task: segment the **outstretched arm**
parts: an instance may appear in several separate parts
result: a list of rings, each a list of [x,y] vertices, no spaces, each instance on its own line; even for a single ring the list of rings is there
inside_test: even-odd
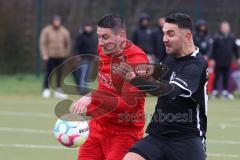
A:
[[[121,63],[119,70],[122,74],[125,79],[141,90],[150,94],[154,96],[161,96],[165,95],[170,98],[173,98],[177,96],[187,97],[191,97],[191,96],[197,89],[199,84],[200,78],[203,72],[203,67],[199,66],[199,64],[192,64],[186,65],[182,71],[179,75],[169,82],[168,81],[164,81],[160,79],[154,80],[148,78],[148,79],[144,77],[138,76],[137,73],[133,72],[127,64]],[[152,75],[158,71],[157,67],[154,67],[154,70],[152,70]],[[143,70],[142,73],[144,73]],[[162,76],[161,74],[160,77]]]
[[[118,69],[120,74],[128,81],[135,86],[140,90],[150,94],[154,96],[161,96],[169,94],[174,88],[174,85],[170,84],[166,81],[160,80],[158,80],[166,74],[168,70],[166,66],[159,64],[141,64],[136,67],[134,72],[131,66],[125,63],[121,63]]]

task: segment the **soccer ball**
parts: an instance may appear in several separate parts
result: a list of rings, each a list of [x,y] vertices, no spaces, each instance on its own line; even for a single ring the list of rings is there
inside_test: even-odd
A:
[[[89,134],[89,129],[88,122],[86,121],[67,121],[60,119],[58,119],[54,127],[54,134],[57,140],[63,145],[67,147],[74,148],[78,147],[83,144],[86,140]]]

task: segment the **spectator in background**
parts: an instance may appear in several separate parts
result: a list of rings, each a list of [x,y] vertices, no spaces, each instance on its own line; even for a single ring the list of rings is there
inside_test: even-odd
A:
[[[140,15],[139,20],[139,24],[138,28],[134,30],[132,37],[132,42],[136,45],[140,47],[147,55],[150,62],[154,62],[153,53],[153,46],[152,35],[152,31],[150,27],[150,18],[148,14],[144,13]]]
[[[77,36],[74,48],[74,51],[75,55],[82,55],[81,58],[81,64],[85,64],[84,65],[74,72],[74,74],[75,80],[78,86],[78,90],[80,94],[83,94],[87,92],[87,83],[85,77],[92,73],[92,64],[91,57],[85,56],[83,55],[97,55],[97,37],[94,31],[92,22],[88,21],[89,22],[85,22],[83,27],[83,31]]]
[[[165,59],[166,55],[165,44],[164,46],[163,37],[163,33],[162,29],[163,25],[165,22],[165,18],[163,17],[159,17],[157,26],[154,30],[152,35],[153,39],[153,52],[155,56],[156,60],[156,62],[161,62]]]
[[[42,93],[42,97],[46,98],[50,98],[51,92],[49,88],[48,80],[51,72],[59,65],[63,63],[63,62],[70,54],[71,43],[69,31],[61,24],[61,17],[57,15],[55,15],[52,20],[52,23],[44,28],[40,36],[40,47],[42,59],[46,62],[46,72],[44,82],[44,88]],[[61,89],[60,90],[61,80],[61,70],[58,70],[57,74],[56,72],[57,89],[54,94],[55,98],[67,98],[67,95],[63,93]]]
[[[201,53],[202,53],[205,59],[208,60],[209,56],[211,53],[211,47],[210,38],[208,36],[208,31],[207,22],[205,20],[201,19],[197,21],[195,27],[196,25],[195,29],[194,40],[195,45],[199,48],[200,52]]]
[[[234,36],[231,32],[230,23],[226,21],[222,21],[220,25],[219,32],[214,35],[213,40],[213,48],[212,52],[211,57],[214,61],[215,66],[214,70],[215,74],[214,83],[214,89],[212,93],[212,97],[214,98],[218,96],[219,95],[218,90],[218,81],[220,78],[220,76],[222,76],[223,88],[222,92],[222,96],[228,99],[234,99],[233,95],[229,93],[227,89],[228,87],[228,80],[230,68],[232,61],[232,57],[234,54],[237,59],[240,65],[240,61],[238,53],[238,48],[236,44],[236,40]]]

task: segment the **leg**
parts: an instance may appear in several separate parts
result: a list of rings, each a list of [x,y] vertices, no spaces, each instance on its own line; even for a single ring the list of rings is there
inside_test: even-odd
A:
[[[101,145],[101,135],[98,130],[99,130],[97,124],[92,121],[90,121],[89,126],[90,130],[88,139],[87,140],[84,144],[80,146],[78,158],[78,160],[103,160],[105,159]]]
[[[63,58],[55,58],[54,65],[54,69],[56,69],[54,74],[56,79],[56,87],[57,87],[55,92],[54,94],[56,98],[58,98],[63,99],[68,97],[68,95],[64,94],[62,89],[61,88],[63,85],[64,79],[63,81],[62,75],[63,69],[64,71],[64,66],[61,64],[63,63],[65,59]]]
[[[62,83],[61,84],[62,80],[62,72],[64,67],[62,67],[58,69],[56,75],[57,73],[56,77],[57,83],[57,88],[60,88]],[[60,58],[56,59],[56,62],[54,68],[58,67],[60,65],[64,62],[64,58]]]
[[[79,72],[80,71],[77,70],[73,71],[73,75],[75,83],[78,85],[79,85]]]
[[[49,59],[48,59],[46,63],[45,74],[44,82],[43,87],[42,97],[45,98],[49,98],[51,96],[51,92],[49,88],[49,82],[48,80],[51,73],[54,67],[53,64],[53,59],[51,58]]]
[[[204,139],[200,138],[201,137],[197,137],[195,138],[191,138],[180,140],[172,139],[167,142],[168,145],[165,146],[167,151],[167,156],[169,160],[205,160],[206,152],[205,143]]]
[[[220,77],[221,71],[219,66],[215,66],[214,70],[215,74],[214,78],[213,89],[212,96],[214,97],[218,96],[218,82]]]
[[[81,146],[80,147],[79,151],[78,160],[104,160],[104,156],[101,148],[100,143],[98,143],[98,140],[93,138],[88,138],[88,140]]]
[[[87,84],[88,78],[88,73],[87,75],[89,67],[89,62],[87,60],[83,60],[82,63],[81,68],[79,68],[80,72],[79,77],[80,75],[79,79],[79,83],[80,93],[83,95],[87,93],[88,91],[87,86],[88,88]]]
[[[79,88],[80,84],[79,85],[80,79],[79,80],[80,75],[80,70],[78,69],[74,71],[73,74],[74,79],[77,86],[76,87],[77,92],[80,93],[80,86]]]
[[[225,66],[222,68],[223,76],[223,89],[222,94],[225,98],[233,100],[234,98],[234,97],[230,92],[229,94],[228,88],[229,76],[230,66]]]
[[[221,71],[220,67],[216,66],[215,66],[214,70],[215,74],[214,79],[214,90],[218,90],[218,82],[220,77]]]
[[[50,88],[49,87],[48,80],[51,73],[54,68],[54,62],[52,61],[55,61],[51,58],[47,60],[46,65],[44,83],[44,89]]]
[[[123,159],[124,160],[145,160],[143,157],[136,153],[132,152],[128,152]]]
[[[122,160],[124,156],[125,155],[126,155],[129,149],[130,148],[137,142],[140,137],[139,135],[139,138],[132,136],[134,135],[126,134],[121,134],[118,133],[114,134],[109,134],[111,135],[107,137],[105,142],[103,146],[103,148],[105,155],[105,160]]]
[[[149,160],[166,160],[165,149],[165,141],[159,138],[149,135],[147,136],[136,143],[133,147],[129,149],[128,153],[125,155],[124,160],[144,160],[142,159]]]
[[[223,67],[222,67],[223,81],[223,89],[226,90],[228,89],[228,85],[229,75],[230,66],[225,66]]]

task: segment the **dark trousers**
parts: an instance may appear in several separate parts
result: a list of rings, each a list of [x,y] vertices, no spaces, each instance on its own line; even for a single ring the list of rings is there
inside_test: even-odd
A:
[[[226,65],[228,66],[215,66],[214,70],[215,74],[214,81],[214,90],[217,90],[218,88],[218,82],[220,78],[221,76],[222,78],[222,82],[224,91],[225,90],[227,90],[228,84],[229,77],[228,79],[230,69],[230,65]]]
[[[64,62],[65,58],[49,58],[46,63],[45,75],[44,84],[44,89],[49,88],[49,81],[48,83],[49,77],[50,75],[55,68]],[[61,85],[61,77],[62,69],[58,69],[57,71],[56,69],[56,83],[57,81],[56,85],[58,89]]]
[[[89,76],[90,78],[93,71],[93,63],[90,61],[92,60],[84,59],[82,60],[81,61],[81,66],[78,66],[81,68],[79,68],[73,72],[74,78],[77,85],[78,91],[81,95],[83,95],[89,92],[88,84]]]

